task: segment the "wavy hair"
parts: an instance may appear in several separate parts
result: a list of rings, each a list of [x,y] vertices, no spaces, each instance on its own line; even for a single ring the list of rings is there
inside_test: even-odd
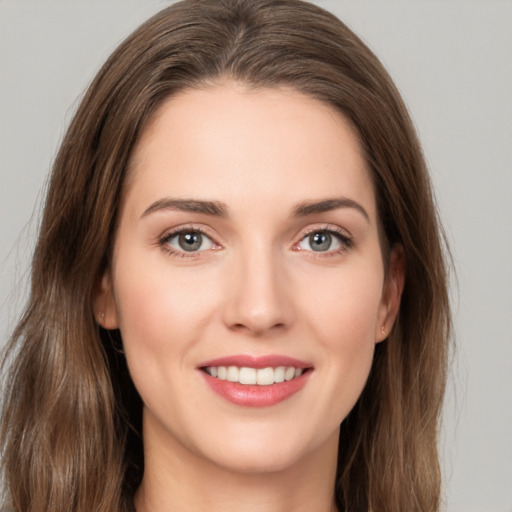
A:
[[[105,512],[133,510],[133,495],[142,478],[144,464],[141,434],[141,401],[129,377],[118,331],[105,331],[95,323],[92,298],[99,279],[110,261],[121,195],[133,147],[152,114],[166,98],[182,90],[216,83],[227,78],[254,88],[288,86],[332,106],[351,122],[359,137],[374,182],[383,235],[389,247],[401,244],[406,264],[406,279],[398,318],[386,341],[377,345],[368,382],[354,409],[341,425],[336,496],[339,511],[438,512],[441,480],[437,449],[438,425],[446,378],[450,319],[444,244],[426,167],[415,130],[399,93],[378,59],[346,25],[323,9],[299,0],[184,0],[161,11],[130,35],[113,53],[88,88],[67,131],[53,167],[31,271],[31,290],[26,309],[10,340],[4,359],[4,399],[0,434],[6,505],[14,512]]]

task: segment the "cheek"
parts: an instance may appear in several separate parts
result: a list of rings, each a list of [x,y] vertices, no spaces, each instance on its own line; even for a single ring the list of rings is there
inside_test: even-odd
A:
[[[204,278],[199,271],[192,272],[172,271],[164,262],[158,261],[139,267],[135,273],[130,265],[119,266],[116,270],[115,287],[116,304],[120,327],[127,355],[132,354],[136,357],[153,354],[156,365],[163,354],[171,352],[180,361],[180,352],[194,343],[202,329],[212,316],[216,299],[213,288],[204,286]]]
[[[328,277],[306,285],[309,291],[297,292],[297,296],[302,298],[302,309],[304,317],[308,318],[310,322],[325,343],[332,345],[332,349],[342,346],[350,347],[351,344],[356,351],[363,344],[374,344],[375,328],[382,296],[382,274],[373,267],[364,267],[360,269],[343,269],[336,273],[331,273]]]
[[[381,298],[382,282],[382,275],[374,269],[369,268],[362,271],[341,272],[325,281],[321,292],[315,286],[316,293],[310,293],[302,307],[303,316],[307,321],[307,328],[317,341],[319,350],[322,355],[319,377],[323,380],[324,395],[315,402],[321,416],[330,424],[337,425],[347,416],[361,394],[369,374],[373,359],[375,344],[375,330]],[[326,409],[328,418],[324,414]]]
[[[201,343],[202,335],[206,326],[210,323],[216,301],[212,288],[201,286],[203,279],[198,271],[192,274],[181,271],[170,271],[164,261],[139,267],[136,272],[132,271],[133,266],[121,261],[116,269],[115,290],[116,302],[125,355],[132,379],[147,408],[160,417],[164,417],[162,403],[167,413],[181,420],[179,409],[183,396],[174,392],[181,389],[179,383],[186,384],[190,391],[191,401],[195,395],[192,391],[197,383],[190,380],[190,368],[195,364],[193,357]]]

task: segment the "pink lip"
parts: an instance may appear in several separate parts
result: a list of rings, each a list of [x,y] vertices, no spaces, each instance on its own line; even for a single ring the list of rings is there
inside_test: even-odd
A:
[[[300,377],[287,381],[266,386],[248,385],[218,379],[207,374],[203,369],[208,366],[231,366],[259,368],[286,366],[292,366],[296,368],[311,369],[312,365],[290,357],[275,355],[256,357],[244,355],[235,355],[205,362],[198,366],[206,382],[214,392],[233,404],[248,407],[268,407],[280,403],[300,391],[306,384],[312,372],[307,370]]]
[[[258,369],[270,367],[289,366],[303,369],[312,367],[312,365],[306,362],[286,356],[278,355],[255,356],[245,355],[233,355],[204,362],[198,365],[198,368],[203,368],[209,366],[228,366],[249,367]]]

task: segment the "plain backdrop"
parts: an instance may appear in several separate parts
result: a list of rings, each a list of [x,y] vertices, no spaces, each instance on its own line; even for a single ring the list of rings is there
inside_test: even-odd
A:
[[[316,2],[335,13],[358,33],[383,61],[401,90],[417,126],[431,171],[441,213],[451,245],[457,276],[452,289],[457,347],[445,410],[442,449],[447,512],[512,512],[512,91],[512,2],[507,0],[372,0],[326,0]],[[62,134],[86,85],[114,47],[143,20],[170,2],[151,0],[60,0],[0,0],[0,340],[3,345],[25,298],[28,267],[39,217],[39,208],[47,174]]]

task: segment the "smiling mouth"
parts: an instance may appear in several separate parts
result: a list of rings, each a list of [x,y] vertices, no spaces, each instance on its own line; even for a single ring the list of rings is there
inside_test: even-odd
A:
[[[250,385],[269,386],[275,384],[293,380],[299,377],[310,369],[308,368],[298,368],[291,366],[284,366],[260,368],[229,366],[207,366],[202,368],[207,374],[219,380],[242,384],[243,385]]]
[[[258,408],[273,406],[290,398],[301,391],[306,385],[315,368],[311,364],[294,358],[282,355],[268,355],[256,357],[248,355],[240,354],[220,358],[202,363],[197,369],[201,370],[207,384],[217,395],[238,406]]]

